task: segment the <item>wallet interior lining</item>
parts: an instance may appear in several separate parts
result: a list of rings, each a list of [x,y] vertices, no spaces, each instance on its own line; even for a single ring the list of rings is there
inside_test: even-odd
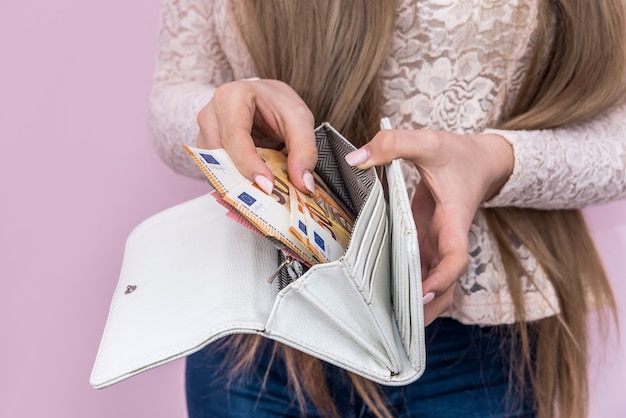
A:
[[[355,215],[359,213],[371,191],[375,180],[375,170],[361,170],[347,164],[345,156],[356,149],[351,143],[326,123],[324,123],[315,130],[318,153],[318,162],[316,166],[316,172],[331,189]]]

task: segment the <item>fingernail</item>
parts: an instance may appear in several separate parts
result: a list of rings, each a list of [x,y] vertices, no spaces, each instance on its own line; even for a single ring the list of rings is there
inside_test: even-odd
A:
[[[254,181],[265,193],[269,195],[272,193],[273,189],[273,183],[268,179],[264,176],[259,174],[253,175]]]
[[[315,193],[315,182],[314,178],[312,174],[309,170],[305,170],[303,176],[303,181],[306,187],[312,195]]]
[[[435,298],[435,294],[433,292],[429,292],[423,296],[423,305],[427,305],[429,303]]]
[[[352,166],[356,166],[361,164],[365,162],[369,157],[369,152],[367,148],[361,148],[350,153],[345,156],[345,159],[348,164]]]

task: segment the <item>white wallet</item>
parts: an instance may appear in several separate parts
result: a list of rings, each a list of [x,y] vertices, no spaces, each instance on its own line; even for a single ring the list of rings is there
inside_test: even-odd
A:
[[[236,333],[260,334],[384,385],[406,385],[418,379],[425,369],[424,331],[420,265],[417,235],[399,161],[395,161],[385,167],[383,185],[377,176],[374,168],[364,171],[349,166],[343,157],[355,148],[327,123],[316,129],[319,160],[316,171],[344,202],[358,214],[347,250],[341,258],[329,263],[315,265],[294,281],[286,275],[270,284],[266,279],[275,273],[281,261],[280,253],[271,241],[226,218],[224,209],[209,194],[181,204],[150,217],[137,226],[128,237],[120,276],[90,380],[93,387],[103,388],[144,371],[195,352],[224,336]]]

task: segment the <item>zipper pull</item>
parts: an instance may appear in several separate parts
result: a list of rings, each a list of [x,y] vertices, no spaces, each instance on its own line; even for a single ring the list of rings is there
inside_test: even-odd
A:
[[[284,260],[278,267],[276,271],[269,277],[268,276],[267,282],[270,284],[274,283],[273,282],[280,273],[282,269],[283,269],[292,265],[294,261],[293,257],[287,256],[286,256]]]

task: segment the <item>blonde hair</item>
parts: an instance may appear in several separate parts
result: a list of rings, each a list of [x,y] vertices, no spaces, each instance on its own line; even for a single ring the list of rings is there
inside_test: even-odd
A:
[[[512,385],[530,384],[535,394],[539,418],[559,416],[574,418],[587,416],[587,324],[588,300],[593,300],[597,306],[607,306],[616,311],[609,283],[581,213],[576,210],[545,211],[513,208],[487,209],[486,215],[501,252],[518,322],[510,331],[518,343],[514,364],[517,376]],[[231,2],[244,41],[250,51],[259,76],[281,80],[292,86],[309,106],[318,122],[328,121],[359,147],[377,132],[383,100],[379,71],[387,54],[395,23],[395,1],[275,0],[271,1],[240,0]],[[546,129],[582,121],[597,115],[623,100],[626,59],[624,31],[626,21],[621,0],[543,0],[536,45],[549,45],[548,50],[537,49],[515,104],[499,127],[505,129]],[[513,241],[521,242],[534,254],[555,288],[561,310],[561,314],[530,324],[526,323],[520,276],[523,269],[513,250]],[[324,381],[321,361],[285,346],[275,344],[273,350],[284,358],[290,382],[305,415],[305,397],[309,398],[323,415],[335,418],[338,414]],[[235,336],[227,341],[236,373],[252,367],[256,353],[263,343],[259,337]],[[391,417],[377,384],[349,373],[355,389],[377,417]],[[536,342],[535,350],[530,349],[533,338]]]

